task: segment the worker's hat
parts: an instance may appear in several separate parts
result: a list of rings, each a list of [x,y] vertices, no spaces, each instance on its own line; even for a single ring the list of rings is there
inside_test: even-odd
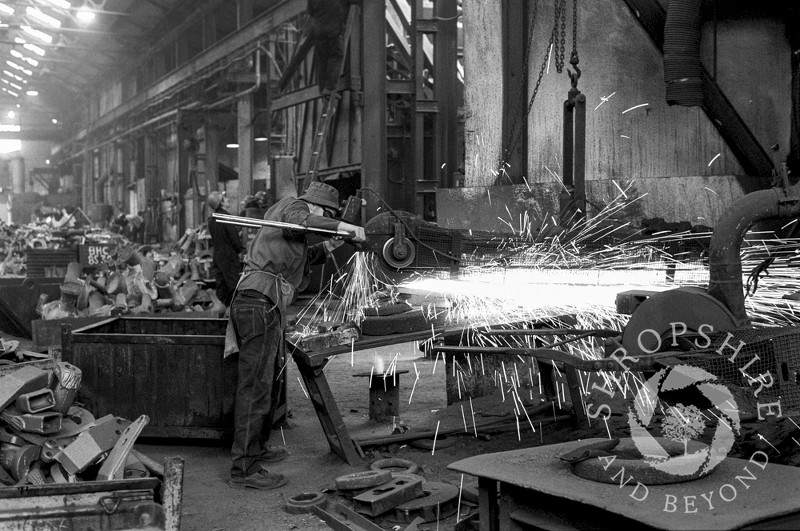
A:
[[[340,208],[339,201],[339,192],[333,187],[324,183],[315,181],[310,183],[304,194],[299,197],[299,199],[321,206],[331,208],[337,210]]]
[[[207,203],[211,209],[216,210],[224,200],[225,196],[224,192],[218,191],[213,191],[209,193],[207,199]]]

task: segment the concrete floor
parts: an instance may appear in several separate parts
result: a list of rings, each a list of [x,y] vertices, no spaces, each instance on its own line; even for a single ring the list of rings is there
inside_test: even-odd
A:
[[[236,531],[274,529],[330,529],[327,525],[311,515],[290,515],[284,509],[286,499],[297,494],[333,489],[336,477],[358,471],[367,470],[367,466],[351,467],[330,451],[317,417],[297,377],[297,371],[291,363],[287,399],[291,414],[290,429],[273,432],[270,440],[271,444],[285,444],[290,456],[284,461],[276,464],[269,470],[288,476],[288,485],[273,491],[262,491],[233,489],[228,486],[230,459],[228,447],[193,444],[168,445],[159,440],[136,445],[140,451],[158,460],[168,456],[182,456],[185,460],[185,467],[182,529],[188,531]],[[380,424],[368,419],[368,387],[365,378],[354,378],[353,374],[370,371],[377,356],[388,362],[398,354],[398,370],[410,370],[414,375],[414,363],[422,374],[413,395],[412,404],[407,404],[414,379],[407,373],[401,381],[401,414],[396,420],[416,429],[436,425],[436,414],[445,410],[446,402],[443,366],[440,362],[436,373],[432,374],[433,362],[422,358],[414,343],[354,353],[352,363],[349,355],[341,355],[330,362],[325,371],[343,417],[353,437],[387,435],[392,431],[392,423]],[[409,447],[400,448],[397,456],[425,463],[428,478],[448,479],[458,485],[461,476],[446,470],[446,464],[467,455],[454,455],[449,447],[434,454]]]

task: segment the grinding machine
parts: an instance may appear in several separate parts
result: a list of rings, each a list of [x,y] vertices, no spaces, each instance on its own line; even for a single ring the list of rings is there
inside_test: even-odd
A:
[[[707,288],[685,286],[658,292],[651,292],[626,311],[631,315],[623,330],[584,330],[570,329],[548,330],[548,324],[522,323],[476,331],[479,336],[509,336],[518,338],[506,347],[467,346],[440,343],[431,347],[431,352],[452,354],[477,353],[531,357],[567,365],[571,371],[641,371],[654,374],[659,368],[688,364],[714,374],[721,382],[747,388],[760,382],[765,385],[758,402],[779,401],[783,415],[800,410],[800,327],[755,327],[746,312],[742,274],[741,247],[748,230],[757,223],[800,217],[800,197],[784,178],[784,185],[747,194],[732,205],[718,220],[709,245],[709,283]],[[591,336],[603,339],[606,357],[598,359],[583,359],[555,348],[529,348],[530,342],[519,340],[525,336],[566,336],[559,344]],[[469,345],[497,344],[473,337]],[[576,406],[575,416],[582,419],[586,413]],[[570,385],[577,393],[581,387]]]

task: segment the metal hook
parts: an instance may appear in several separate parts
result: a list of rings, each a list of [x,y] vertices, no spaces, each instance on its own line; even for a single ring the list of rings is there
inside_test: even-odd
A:
[[[581,69],[576,65],[572,65],[575,71],[574,73],[568,69],[567,72],[569,77],[571,81],[571,85],[573,89],[577,89],[577,83],[579,78],[581,74]]]
[[[570,58],[570,63],[575,71],[575,73],[567,71],[571,81],[572,88],[576,89],[578,80],[581,74],[581,70],[578,66],[579,58],[576,50],[572,50]]]

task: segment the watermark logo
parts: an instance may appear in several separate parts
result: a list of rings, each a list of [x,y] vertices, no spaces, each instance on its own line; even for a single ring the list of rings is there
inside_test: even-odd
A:
[[[642,383],[634,374],[636,389],[633,402],[628,408],[629,439],[618,440],[618,446],[600,456],[573,464],[576,474],[595,480],[618,485],[620,489],[631,487],[630,497],[639,502],[655,498],[664,512],[689,514],[719,510],[721,504],[732,503],[758,479],[758,472],[767,468],[769,456],[757,449],[741,467],[725,467],[717,488],[708,483],[694,493],[660,488],[656,496],[651,496],[649,487],[684,482],[708,475],[726,459],[740,430],[740,409],[729,387],[717,376],[700,367],[680,363],[659,370]],[[760,360],[758,351],[747,353],[745,343],[728,331],[721,342],[712,340],[713,326],[702,324],[694,332],[691,345],[706,355],[706,366],[727,365],[727,373],[739,372],[743,383],[751,387],[757,420],[782,416],[780,397],[767,402],[761,392],[772,389],[776,381],[770,371],[752,374],[747,372]],[[629,375],[636,371],[639,359],[620,347],[608,356],[619,365],[624,378],[608,377],[602,386],[594,382],[591,388],[613,398],[619,389],[626,395]],[[641,353],[652,354],[661,351],[662,343],[671,341],[671,347],[679,347],[678,338],[690,331],[686,323],[670,322],[671,336],[650,329],[642,330],[637,339]],[[607,421],[613,411],[610,403],[587,403],[588,419],[602,417]]]
[[[707,474],[727,456],[734,443],[734,433],[738,434],[740,430],[739,412],[733,396],[725,386],[718,383],[716,376],[700,368],[686,365],[679,365],[663,369],[652,376],[641,386],[634,400],[633,408],[629,409],[628,422],[634,444],[649,465],[663,473],[690,478]],[[664,393],[681,392],[690,393],[693,388],[712,405],[707,411],[716,418],[712,443],[708,446],[704,445],[690,452],[689,443],[703,435],[707,419],[696,405],[675,404],[664,410],[664,417],[661,423],[661,433],[668,439],[683,443],[683,454],[674,455],[648,432],[661,397]]]

